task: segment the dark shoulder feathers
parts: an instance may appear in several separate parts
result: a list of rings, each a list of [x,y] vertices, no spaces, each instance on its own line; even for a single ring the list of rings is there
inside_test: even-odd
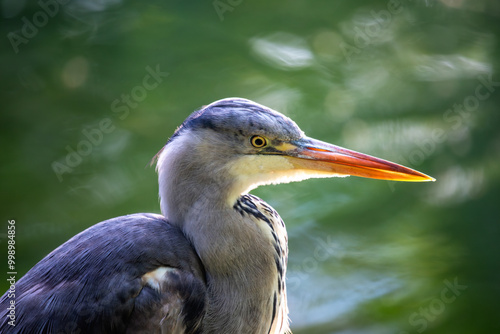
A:
[[[0,300],[0,333],[112,333],[137,332],[129,329],[140,328],[144,332],[154,333],[160,329],[159,321],[155,323],[155,318],[168,316],[168,311],[158,315],[154,307],[171,304],[171,309],[184,321],[178,326],[184,326],[186,333],[196,333],[200,325],[204,307],[205,293],[205,274],[200,261],[190,244],[178,228],[168,223],[163,216],[151,214],[135,214],[111,219],[93,226],[72,238],[45,257],[16,283],[16,327],[9,326],[6,311],[11,299],[5,294]],[[145,283],[143,275],[160,267],[173,268],[165,274],[165,281],[156,289]]]

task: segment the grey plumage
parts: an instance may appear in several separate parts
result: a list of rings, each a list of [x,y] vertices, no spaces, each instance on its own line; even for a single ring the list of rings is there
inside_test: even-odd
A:
[[[170,142],[186,130],[196,130],[202,128],[208,128],[222,135],[234,135],[247,136],[259,134],[281,139],[286,140],[299,139],[304,135],[298,126],[289,118],[271,109],[252,101],[240,98],[228,98],[213,103],[191,114],[175,132],[173,136],[168,140]]]

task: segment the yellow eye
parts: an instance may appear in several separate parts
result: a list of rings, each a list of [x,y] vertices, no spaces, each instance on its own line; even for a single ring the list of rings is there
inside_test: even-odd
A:
[[[267,139],[261,136],[256,135],[252,137],[251,138],[251,143],[254,147],[258,148],[262,148],[266,146],[267,144]]]

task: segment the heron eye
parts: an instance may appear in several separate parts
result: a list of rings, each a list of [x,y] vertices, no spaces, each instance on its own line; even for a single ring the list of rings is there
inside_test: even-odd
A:
[[[251,143],[254,147],[259,148],[265,147],[267,144],[267,139],[261,136],[256,135],[251,138]]]

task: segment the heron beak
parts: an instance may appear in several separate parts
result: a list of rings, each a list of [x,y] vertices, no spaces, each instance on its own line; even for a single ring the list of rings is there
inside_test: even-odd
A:
[[[282,152],[289,157],[289,161],[298,169],[302,169],[307,171],[339,175],[349,175],[375,179],[416,182],[435,181],[435,179],[417,171],[389,161],[384,160],[310,138],[304,137],[299,140],[282,144]]]

